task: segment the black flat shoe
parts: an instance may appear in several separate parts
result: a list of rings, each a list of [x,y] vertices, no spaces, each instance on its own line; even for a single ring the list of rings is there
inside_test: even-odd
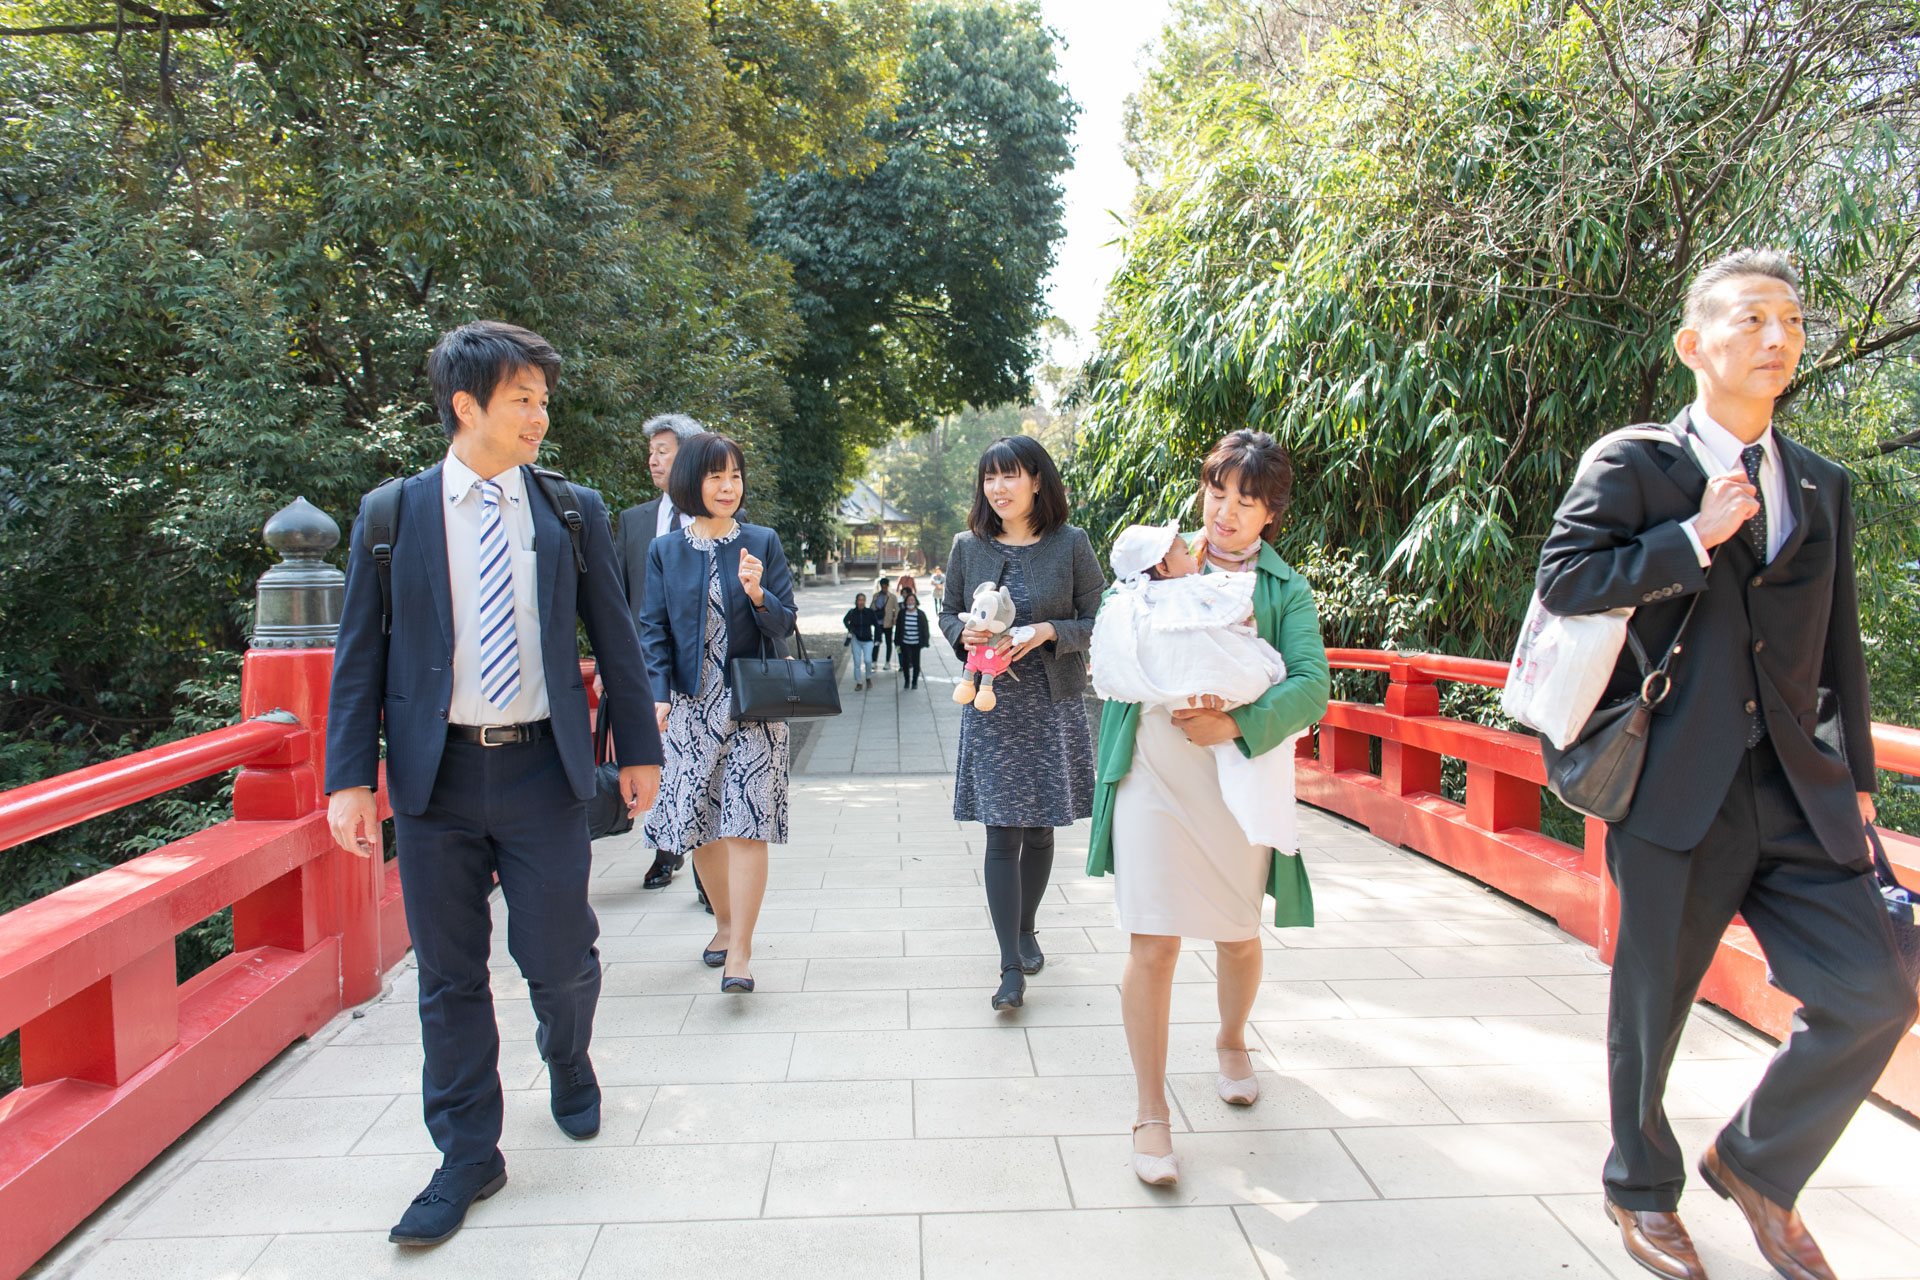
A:
[[[444,1167],[435,1172],[426,1188],[414,1198],[399,1223],[390,1230],[389,1243],[415,1247],[436,1245],[448,1239],[460,1229],[472,1204],[496,1194],[507,1183],[504,1158],[496,1152],[490,1163]]]
[[[1017,946],[1021,972],[1027,975],[1038,974],[1045,966],[1045,957],[1037,941],[1037,935],[1032,932],[1024,932],[1019,935]]]
[[[657,854],[656,859],[643,880],[643,889],[657,889],[665,887],[671,883],[674,874],[681,864],[681,859],[676,855],[663,851]]]
[[[551,1112],[560,1129],[574,1140],[585,1140],[596,1136],[600,1129],[601,1093],[590,1059],[584,1056],[572,1062],[549,1062]]]
[[[1018,966],[1009,966],[1002,971],[1002,981],[991,1002],[994,1010],[1023,1007],[1024,998],[1025,977]]]
[[[724,993],[751,993],[754,989],[754,979],[750,977],[723,976],[720,990]]]
[[[703,949],[703,961],[709,967],[722,967],[725,962],[727,953],[725,949],[716,950],[710,949]]]

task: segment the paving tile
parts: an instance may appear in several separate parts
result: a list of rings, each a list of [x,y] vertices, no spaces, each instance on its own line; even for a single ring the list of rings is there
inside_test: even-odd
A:
[[[1359,1018],[1379,1018],[1537,1014],[1568,1012],[1567,1006],[1527,978],[1491,977],[1487,978],[1429,978],[1409,980],[1338,980],[1329,984]]]
[[[1468,978],[1490,976],[1538,976],[1607,974],[1608,970],[1585,945],[1547,942],[1533,945],[1470,945],[1455,947],[1408,948],[1394,953],[1424,978]]]
[[[1002,1210],[1062,1209],[1070,1206],[1066,1183],[1052,1139],[1026,1137],[990,1139],[914,1139],[910,1140],[782,1143],[776,1148],[771,1176],[766,1185],[765,1216],[778,1217],[906,1213],[940,1214]]]
[[[642,1143],[719,1143],[898,1138],[914,1137],[913,1085],[903,1080],[876,1081],[818,1081],[720,1085],[691,1084],[661,1086],[638,1137]]]
[[[1385,1125],[1450,1124],[1458,1117],[1411,1069],[1384,1067],[1291,1073],[1255,1070],[1261,1087],[1258,1102],[1244,1107],[1226,1104],[1217,1095],[1216,1072],[1171,1074],[1168,1085],[1192,1127],[1198,1131],[1266,1130]],[[1260,1068],[1265,1055],[1256,1054],[1253,1059]]]
[[[501,1149],[507,1152],[526,1149],[571,1147],[577,1142],[561,1131],[552,1118],[549,1091],[544,1082],[538,1088],[505,1091]],[[352,1155],[437,1154],[424,1120],[420,1095],[397,1098],[352,1148]],[[601,1141],[628,1145],[634,1141],[654,1094],[653,1087],[603,1087]]]
[[[603,998],[636,996],[695,995],[718,993],[721,972],[704,966],[699,951],[709,937],[693,937],[684,962],[620,962],[606,965],[603,974]],[[766,959],[755,955],[752,967],[757,992],[799,991],[805,982],[810,961],[799,959]]]
[[[756,934],[753,949],[754,962],[822,958],[895,958],[907,954],[901,930],[871,930],[855,932]]]
[[[240,1280],[249,1264],[271,1243],[272,1236],[222,1235],[209,1237],[174,1239],[121,1239],[108,1241],[66,1275],[68,1280],[153,1280],[157,1277],[178,1278],[194,1277],[203,1280]]]
[[[1534,979],[1535,983],[1576,1012],[1585,1013],[1605,1013],[1608,1006],[1611,977],[1609,973],[1581,976],[1542,976]]]
[[[275,1096],[284,1098],[381,1094],[416,1094],[420,1087],[423,1054],[418,1043],[324,1046],[316,1049],[293,1075],[274,1090]],[[530,1040],[502,1038],[499,1055],[499,1074],[504,1088],[527,1088],[544,1068]]]
[[[784,1077],[794,1038],[786,1033],[733,1033],[725,1034],[598,1038],[591,1049],[594,1065],[602,1086],[698,1082],[711,1083],[771,1081]]]
[[[807,1032],[796,1035],[787,1080],[834,1080],[915,1079],[1031,1075],[1033,1070],[1024,1033],[1017,1028],[990,1029],[943,1029],[867,1032]]]
[[[700,911],[669,910],[647,912],[632,930],[635,935],[661,934],[674,935],[712,934],[714,926],[713,918]],[[755,931],[768,933],[805,932],[812,930],[817,912],[810,909],[769,909],[762,912],[758,919]]]
[[[1206,1277],[1210,1280],[1260,1280],[1262,1273],[1231,1211],[1222,1207],[946,1215],[924,1219],[924,1280],[1003,1280],[1007,1277],[1045,1275],[1050,1280],[1132,1280],[1151,1277]],[[1035,1267],[1044,1258],[1044,1271]]]
[[[1507,1062],[1502,1050],[1488,1035],[1480,1021],[1469,1017],[1415,1017],[1297,1022],[1255,1023],[1255,1028],[1268,1047],[1270,1063],[1281,1072],[1376,1066],[1456,1065]]]
[[[1273,929],[1270,925],[1263,927],[1263,933],[1277,944],[1292,948],[1358,948],[1440,946],[1458,946],[1462,939],[1441,922],[1417,921],[1389,922],[1350,922],[1336,921],[1318,924],[1310,928]]]
[[[432,1268],[440,1274],[457,1275],[466,1280],[574,1280],[586,1263],[598,1230],[597,1226],[481,1227],[475,1213],[475,1223],[432,1251]],[[324,1280],[329,1277],[384,1277],[414,1274],[421,1270],[418,1252],[399,1249],[387,1241],[385,1231],[318,1234],[291,1234],[278,1237],[245,1273],[245,1280]]]
[[[952,988],[911,991],[909,995],[911,1024],[916,1028],[1039,1026],[1119,1024],[1121,1018],[1119,989],[1114,986],[1061,987],[1047,984],[1040,999],[1042,976],[1029,979],[1028,1000],[1017,1013],[993,1010],[988,992],[971,988]]]
[[[856,1217],[819,1219],[776,1219],[707,1223],[610,1225],[602,1230],[581,1280],[769,1280],[918,1280],[920,1273],[920,1226],[915,1217]]]
[[[1555,1194],[1598,1190],[1601,1165],[1612,1143],[1604,1123],[1533,1123],[1529,1124],[1467,1124],[1343,1129],[1340,1134],[1347,1148],[1387,1199]]]
[[[405,1155],[206,1161],[191,1165],[118,1232],[124,1238],[278,1234],[295,1231],[387,1231],[431,1176],[438,1158]]]
[[[1895,1188],[1856,1188],[1847,1188],[1843,1193],[1847,1198],[1861,1205],[1916,1243],[1920,1243],[1920,1188],[1901,1189]]]
[[[1607,1069],[1603,1053],[1579,1063],[1561,1063],[1544,1070],[1539,1064],[1418,1068],[1417,1075],[1465,1123],[1548,1121],[1590,1121],[1605,1123],[1609,1121]],[[1714,1117],[1724,1114],[1723,1107],[1670,1080],[1665,1107],[1671,1117]]]
[[[902,1030],[909,1025],[907,991],[785,992],[756,992],[748,996],[721,994],[696,996],[682,1031],[692,1033]]]
[[[1060,1148],[1077,1208],[1307,1202],[1377,1198],[1373,1189],[1331,1131],[1308,1129],[1289,1132],[1237,1132],[1175,1133],[1173,1142],[1180,1159],[1180,1180],[1170,1188],[1148,1187],[1132,1173],[1130,1135],[1126,1132],[1060,1139]]]
[[[978,1137],[1074,1135],[1127,1133],[1136,1110],[1136,1090],[1132,1075],[1107,1075],[921,1080],[913,1083],[915,1137]]]
[[[346,1155],[397,1099],[385,1095],[267,1098],[203,1158],[213,1160]],[[417,1101],[417,1088],[411,1096]]]
[[[1272,1280],[1406,1280],[1431,1277],[1453,1280],[1536,1280],[1549,1276],[1572,1280],[1605,1280],[1608,1273],[1538,1200],[1518,1197],[1474,1200],[1353,1201],[1312,1205],[1250,1206],[1234,1210]]]
[[[525,1151],[510,1156],[508,1188],[478,1208],[488,1209],[487,1225],[527,1225],[747,1218],[757,1216],[773,1147],[766,1144],[604,1146],[589,1142],[566,1150]]]
[[[1100,1075],[1131,1071],[1131,1062],[1122,1026],[1041,1027],[1037,1025],[1025,1031],[1039,1075]],[[1170,1027],[1168,1061],[1169,1070],[1176,1073],[1214,1072],[1219,1064],[1214,1044],[1218,1024],[1208,1023],[1175,1023]],[[1258,1053],[1263,1048],[1256,1037],[1249,1036],[1249,1046]]]
[[[1269,981],[1324,981],[1336,979],[1385,979],[1414,978],[1420,976],[1407,962],[1387,948],[1291,948],[1269,947],[1263,951],[1263,977]]]
[[[910,956],[956,956],[997,957],[999,953],[997,937],[991,929],[909,931],[905,936],[905,953]],[[1076,928],[1055,928],[1037,936],[1050,965],[1056,957],[1077,954],[1094,954],[1098,950],[1089,938],[1087,930]]]
[[[1349,1007],[1327,983],[1311,981],[1267,982],[1259,986],[1252,1015],[1255,1020],[1265,1021],[1322,1020],[1352,1017]],[[1216,984],[1175,983],[1171,1000],[1171,1017],[1174,1022],[1219,1022]]]
[[[821,932],[884,929],[917,930],[987,928],[991,924],[984,898],[970,906],[900,907],[869,909],[824,909],[815,913],[815,928]]]

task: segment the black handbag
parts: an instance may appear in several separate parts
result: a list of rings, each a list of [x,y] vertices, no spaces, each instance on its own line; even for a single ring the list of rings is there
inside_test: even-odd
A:
[[[603,698],[598,713],[594,736],[595,774],[595,793],[588,803],[588,821],[590,840],[632,831],[634,820],[621,793],[619,777],[620,766],[610,758],[610,708]]]
[[[1871,823],[1865,829],[1878,884],[1890,921],[1902,970],[1910,983],[1920,983],[1920,919],[1916,918],[1920,908],[1910,891],[1900,885],[1877,831]]]
[[[1700,600],[1696,595],[1658,666],[1654,668],[1629,619],[1625,638],[1642,675],[1638,693],[1620,702],[1595,710],[1582,728],[1580,736],[1562,752],[1543,736],[1540,743],[1550,791],[1570,808],[1609,823],[1626,819],[1644,766],[1653,709],[1667,698],[1673,686],[1667,670]]]
[[[830,658],[808,659],[801,635],[794,632],[795,657],[785,657],[763,633],[760,656],[731,659],[727,670],[732,718],[737,721],[779,721],[836,716],[842,712],[834,663]]]

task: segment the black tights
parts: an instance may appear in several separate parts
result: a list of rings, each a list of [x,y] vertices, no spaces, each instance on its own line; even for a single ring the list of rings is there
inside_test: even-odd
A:
[[[1051,826],[1025,827],[987,826],[984,876],[990,914],[1000,949],[1002,969],[1019,964],[1017,945],[1020,932],[1034,933],[1037,908],[1049,884],[1054,855],[1054,830]]]

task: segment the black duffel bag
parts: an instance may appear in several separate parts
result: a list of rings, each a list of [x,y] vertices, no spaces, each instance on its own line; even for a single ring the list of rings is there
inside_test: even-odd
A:
[[[1570,808],[1609,823],[1626,819],[1644,767],[1653,710],[1671,692],[1672,682],[1667,670],[1700,600],[1696,595],[1658,666],[1654,668],[1629,619],[1625,637],[1642,677],[1640,689],[1628,699],[1593,711],[1578,738],[1561,752],[1543,734],[1540,743],[1550,791]]]
[[[761,652],[759,656],[735,658],[727,665],[732,718],[737,721],[779,721],[836,716],[842,712],[833,659],[807,657],[803,640],[797,630],[793,638],[797,657],[784,657],[764,633],[761,637]]]
[[[610,742],[610,707],[603,697],[597,714],[594,741],[596,767],[595,776],[595,793],[588,803],[588,820],[590,839],[627,834],[634,827],[634,817],[630,814],[620,789],[619,766],[611,757]]]

